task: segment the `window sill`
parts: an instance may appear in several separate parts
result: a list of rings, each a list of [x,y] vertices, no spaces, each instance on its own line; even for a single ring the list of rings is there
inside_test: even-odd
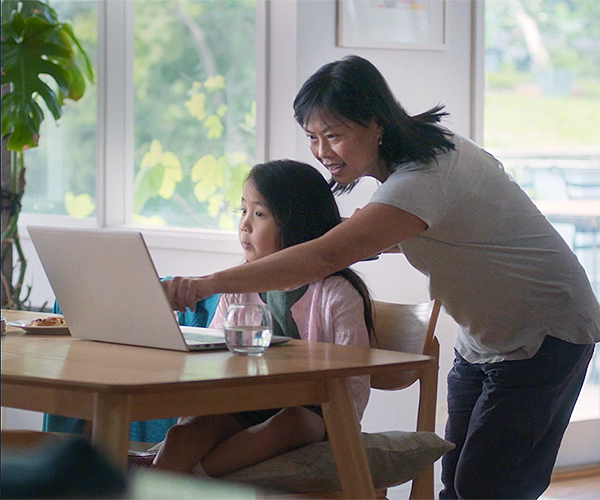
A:
[[[160,249],[205,252],[236,255],[242,254],[238,241],[237,234],[233,231],[226,231],[180,228],[166,228],[126,225],[113,226],[108,229],[138,231],[142,233],[149,248]],[[67,216],[32,214],[25,213],[20,215],[19,225],[20,237],[25,240],[30,239],[26,229],[26,225],[43,225],[61,227],[88,228],[98,228],[96,218],[76,219]]]

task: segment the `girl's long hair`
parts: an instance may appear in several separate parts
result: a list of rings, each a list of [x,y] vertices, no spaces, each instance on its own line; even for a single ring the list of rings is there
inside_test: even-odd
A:
[[[410,116],[396,99],[383,76],[371,62],[354,55],[324,65],[303,84],[294,101],[294,114],[296,121],[304,128],[313,111],[348,120],[366,126],[373,119],[383,128],[383,136],[379,151],[380,158],[384,160],[389,172],[400,169],[410,170],[427,169],[439,152],[453,150],[455,146],[451,140],[452,133],[438,123],[447,113],[442,111],[443,105],[438,105],[427,111],[415,116]],[[331,182],[334,191],[349,191],[354,185],[341,186]]]
[[[287,159],[281,159],[255,165],[250,171],[248,178],[257,190],[265,199],[277,222],[279,245],[281,249],[314,239],[324,234],[341,222],[339,210],[329,186],[324,178],[318,170],[307,164]],[[373,318],[370,294],[365,283],[353,270],[347,268],[333,274],[346,278],[363,298],[365,322],[370,336],[373,331]]]

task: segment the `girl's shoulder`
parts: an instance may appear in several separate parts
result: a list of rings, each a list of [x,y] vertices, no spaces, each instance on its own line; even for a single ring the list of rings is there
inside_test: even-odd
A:
[[[310,284],[308,291],[312,296],[319,296],[324,299],[331,300],[341,299],[346,300],[351,297],[362,300],[359,293],[350,282],[345,277],[338,275],[331,275],[319,281]]]
[[[219,303],[222,305],[228,305],[234,303],[262,303],[259,293],[228,293],[226,294],[221,294],[219,298]]]
[[[335,289],[341,287],[343,288],[347,286],[352,287],[350,283],[345,277],[338,274],[327,276],[327,277],[317,282],[312,284],[322,287],[324,289]]]

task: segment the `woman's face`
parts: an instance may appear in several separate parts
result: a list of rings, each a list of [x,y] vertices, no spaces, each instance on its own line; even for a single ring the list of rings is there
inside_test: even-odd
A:
[[[250,262],[273,253],[280,250],[278,238],[277,223],[264,198],[256,189],[252,181],[248,180],[244,185],[241,203],[241,215],[238,228],[238,234],[240,243],[243,249],[246,261]]]
[[[379,157],[379,143],[383,134],[382,128],[373,120],[366,126],[347,120],[335,118],[328,114],[312,112],[304,127],[305,133],[309,140],[311,152],[318,161],[326,167],[336,182],[341,185],[347,185],[363,176],[372,176],[383,182],[387,176],[387,170]]]

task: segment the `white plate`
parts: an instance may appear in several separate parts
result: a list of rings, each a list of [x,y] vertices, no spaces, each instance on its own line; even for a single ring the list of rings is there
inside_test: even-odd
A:
[[[35,334],[42,334],[61,335],[70,334],[69,330],[67,326],[40,326],[32,325],[28,322],[21,320],[16,320],[8,323],[9,326],[17,327],[23,329],[26,333]]]

